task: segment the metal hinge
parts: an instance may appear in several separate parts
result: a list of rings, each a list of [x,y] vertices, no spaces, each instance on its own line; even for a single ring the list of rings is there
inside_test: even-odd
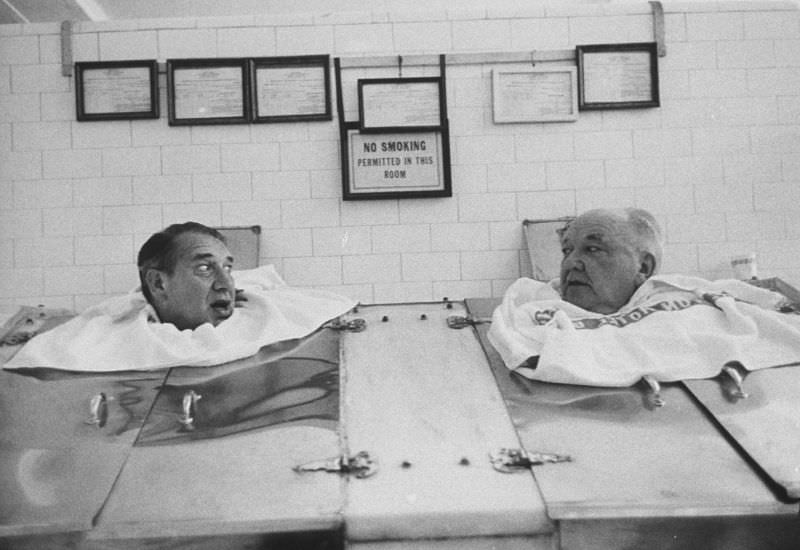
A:
[[[473,326],[486,323],[491,323],[491,318],[485,317],[485,318],[468,315],[466,316],[452,315],[447,317],[446,321],[448,328],[458,329],[462,329],[468,326]]]
[[[372,458],[367,451],[362,451],[351,457],[343,456],[339,456],[327,459],[314,461],[299,465],[294,467],[293,470],[299,473],[321,471],[344,474],[351,474],[360,479],[368,477],[376,473],[378,469],[377,459]]]
[[[489,453],[490,460],[495,470],[505,473],[510,473],[527,469],[533,466],[551,463],[569,462],[573,459],[568,455],[535,452],[531,453],[523,449],[515,448],[501,448]]]
[[[342,321],[338,319],[332,321],[325,326],[326,328],[330,328],[334,330],[354,332],[360,332],[366,330],[366,321],[362,318],[356,318],[348,321]]]

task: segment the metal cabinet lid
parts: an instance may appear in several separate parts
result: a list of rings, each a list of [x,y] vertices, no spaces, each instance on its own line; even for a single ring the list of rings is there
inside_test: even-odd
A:
[[[92,533],[93,538],[128,538],[145,539],[317,531],[336,531],[340,530],[344,482],[339,476],[322,473],[300,474],[292,469],[300,463],[340,454],[339,432],[338,333],[326,328],[298,342],[285,343],[252,357],[215,367],[175,369],[171,372],[147,422]],[[183,399],[188,392],[194,392],[198,399]]]
[[[452,315],[465,315],[463,302],[435,303],[364,306],[347,318],[359,317],[366,320],[366,331],[343,333],[342,356],[343,397],[343,423],[349,455],[364,450],[379,461],[379,472],[365,480],[349,479],[344,513],[349,543],[392,540],[447,539],[455,546],[466,546],[464,539],[483,540],[486,545],[511,543],[494,541],[525,540],[528,547],[536,537],[548,539],[554,531],[529,470],[509,475],[495,470],[488,455],[496,448],[520,445],[478,342],[470,330],[449,329],[447,319]]]
[[[12,371],[0,371],[0,509],[0,537],[90,530],[95,517],[108,495],[163,380],[163,374],[116,374],[112,376],[82,376],[40,371],[37,378]]]
[[[800,369],[796,366],[750,371],[741,385],[746,397],[739,397],[725,387],[729,383],[723,375],[715,379],[684,381],[688,389],[741,447],[785,493],[790,498],[800,498]]]
[[[551,517],[562,520],[572,519],[715,516],[774,514],[797,514],[798,505],[780,501],[748,463],[728,442],[679,384],[666,385],[661,389],[665,405],[659,408],[648,407],[644,388],[599,388],[542,383],[524,378],[507,369],[486,338],[487,326],[478,326],[478,331],[523,446],[571,455],[574,460],[557,468],[537,468],[534,472]],[[471,312],[479,316],[490,316],[498,300],[476,300],[467,302]]]

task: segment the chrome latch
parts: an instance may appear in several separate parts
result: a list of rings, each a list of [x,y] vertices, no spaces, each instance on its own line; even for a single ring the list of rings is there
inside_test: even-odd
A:
[[[447,316],[446,322],[448,327],[454,329],[462,329],[468,326],[473,326],[486,323],[491,323],[491,318],[475,317],[471,315],[464,316],[454,315]]]
[[[342,321],[338,319],[332,321],[325,326],[334,330],[353,332],[360,332],[366,330],[366,321],[362,318],[356,318],[348,321]]]
[[[90,398],[89,405],[89,416],[85,421],[86,424],[95,425],[101,428],[105,426],[108,416],[108,399],[105,393],[102,392]]]
[[[743,384],[744,379],[740,371],[745,369],[739,362],[730,362],[722,367],[721,372],[729,377],[727,381],[723,379],[722,384],[729,399],[735,401],[740,399],[744,399],[748,397],[748,393],[744,391]]]
[[[314,461],[299,465],[292,468],[296,472],[301,473],[319,471],[344,474],[352,474],[357,478],[361,479],[369,477],[377,472],[378,468],[377,460],[372,458],[367,451],[362,451],[351,457],[343,456],[339,456],[327,459]]]
[[[549,463],[572,462],[572,456],[549,453],[542,453],[538,452],[530,453],[523,449],[513,448],[501,448],[488,454],[495,470],[505,473],[511,473],[539,465]]]
[[[649,389],[649,390],[645,397],[649,408],[659,408],[664,406],[665,402],[661,395],[661,387],[658,381],[650,375],[643,375],[642,380]]]
[[[194,419],[193,415],[195,414],[197,401],[203,398],[192,389],[184,394],[182,401],[182,413],[178,419],[179,423],[183,425],[184,429],[189,430],[194,430]]]

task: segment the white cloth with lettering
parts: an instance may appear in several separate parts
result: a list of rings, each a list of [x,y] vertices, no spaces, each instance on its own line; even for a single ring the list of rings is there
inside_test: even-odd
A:
[[[590,312],[560,299],[557,281],[546,283],[521,278],[508,288],[501,304],[494,311],[488,337],[508,367],[529,378],[549,382],[597,386],[620,387],[633,385],[645,375],[664,382],[717,376],[726,362],[737,361],[750,370],[800,363],[800,315],[777,312],[787,300],[779,294],[736,280],[709,281],[701,278],[681,276],[654,276],[639,287],[627,304],[616,313],[607,315]]]
[[[355,301],[327,291],[289,288],[271,265],[233,273],[237,288],[242,289],[246,302],[235,308],[232,316],[217,326],[206,323],[193,330],[179,330],[173,324],[157,322],[154,311],[139,290],[124,296],[113,298],[87,310],[73,319],[30,340],[3,368],[10,369],[42,367],[76,371],[95,371],[152,370],[176,366],[210,366],[250,356],[266,345],[308,335],[326,322],[347,312],[356,305]]]

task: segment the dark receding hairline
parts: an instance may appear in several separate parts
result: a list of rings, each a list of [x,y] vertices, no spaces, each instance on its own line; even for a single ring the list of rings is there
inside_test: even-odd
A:
[[[192,221],[177,224],[173,224],[154,234],[141,246],[137,258],[137,264],[142,291],[148,301],[152,300],[146,280],[146,275],[149,270],[154,269],[164,271],[172,275],[177,261],[177,242],[183,235],[194,234],[207,235],[216,239],[224,244],[227,244],[224,236],[214,228]]]

